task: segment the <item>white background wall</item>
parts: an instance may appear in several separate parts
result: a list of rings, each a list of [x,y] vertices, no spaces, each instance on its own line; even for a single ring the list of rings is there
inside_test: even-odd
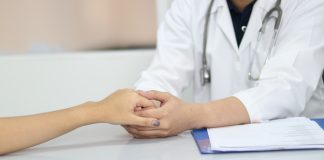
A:
[[[123,51],[111,51],[103,52],[52,54],[15,55],[5,56],[0,56],[0,117],[30,114],[55,110],[72,106],[88,101],[93,101],[102,99],[117,89],[126,88],[132,88],[134,84],[140,76],[140,73],[148,67],[156,50],[125,50]],[[192,100],[191,88],[181,97],[188,102]]]
[[[0,56],[0,117],[27,114],[31,114],[64,108],[77,105],[84,102],[99,100],[105,97],[114,91],[121,88],[132,88],[134,84],[139,77],[141,72],[145,69],[151,61],[152,55],[156,52],[153,50],[128,50],[123,51],[96,52],[86,53],[45,54]]]

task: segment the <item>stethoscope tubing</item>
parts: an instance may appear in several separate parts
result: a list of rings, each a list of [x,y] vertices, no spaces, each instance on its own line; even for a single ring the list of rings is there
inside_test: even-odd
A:
[[[274,7],[267,12],[262,22],[262,26],[259,30],[258,36],[257,39],[256,49],[258,49],[260,41],[262,40],[262,34],[265,33],[267,23],[272,19],[274,18],[275,19],[274,32],[271,42],[270,47],[270,49],[268,50],[266,58],[260,70],[260,74],[256,77],[253,77],[252,73],[252,66],[255,61],[256,57],[256,53],[255,52],[252,56],[252,61],[249,65],[249,68],[248,79],[252,81],[257,81],[260,79],[260,75],[263,68],[268,62],[272,53],[274,48],[276,47],[277,39],[279,33],[279,29],[282,17],[283,12],[281,8],[281,0],[277,0]],[[205,84],[210,83],[211,79],[211,75],[207,60],[207,49],[209,26],[210,18],[211,14],[211,10],[215,0],[211,0],[206,13],[206,18],[204,27],[203,38],[203,46],[202,61],[201,76],[202,86],[207,85]],[[277,17],[273,15],[277,12]]]

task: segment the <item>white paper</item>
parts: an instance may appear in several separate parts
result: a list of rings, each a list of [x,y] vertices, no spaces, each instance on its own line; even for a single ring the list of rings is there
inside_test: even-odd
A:
[[[251,124],[234,126],[208,129],[208,133],[211,145],[211,150],[224,151],[248,151],[271,150],[296,149],[311,149],[324,148],[324,132],[319,125],[315,122],[303,117],[296,118],[292,118],[270,121],[268,122]]]

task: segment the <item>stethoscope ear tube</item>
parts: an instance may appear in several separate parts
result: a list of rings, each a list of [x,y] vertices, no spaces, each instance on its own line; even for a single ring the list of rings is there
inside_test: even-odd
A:
[[[262,34],[264,34],[266,29],[266,24],[272,19],[274,19],[275,20],[274,31],[271,42],[270,47],[266,54],[266,58],[261,68],[259,73],[257,75],[253,74],[252,75],[253,70],[252,67],[256,57],[255,53],[254,53],[252,61],[249,67],[248,79],[251,81],[258,81],[260,78],[261,72],[264,67],[268,62],[276,45],[277,41],[278,33],[279,33],[279,29],[282,17],[282,10],[280,6],[281,4],[281,0],[277,0],[276,4],[275,5],[272,9],[268,11],[264,18],[262,22],[262,26],[260,30],[258,35],[256,49],[258,49],[260,41],[262,40]],[[274,16],[275,13],[277,13],[277,16]]]
[[[212,7],[214,2],[214,0],[211,0],[210,4],[209,5],[208,9],[206,13],[206,18],[204,27],[203,40],[203,44],[202,61],[202,67],[200,71],[201,81],[202,86],[204,86],[209,83],[210,83],[211,79],[210,70],[208,67],[207,60],[207,56],[206,52],[207,46],[208,33],[209,29],[210,16]]]

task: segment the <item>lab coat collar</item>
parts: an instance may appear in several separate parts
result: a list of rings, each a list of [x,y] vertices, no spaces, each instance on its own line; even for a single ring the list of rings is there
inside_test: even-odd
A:
[[[226,0],[215,0],[215,1],[213,5],[211,10],[211,14],[216,13],[219,8],[222,7],[227,6],[227,4]],[[210,3],[209,1],[208,3]]]
[[[226,6],[227,8],[228,6],[226,0],[215,0],[214,4],[212,8],[211,13],[216,13],[218,9],[218,8]],[[267,10],[268,8],[267,4],[265,3],[270,1],[268,0],[257,0],[256,4],[257,3],[259,3],[259,6],[258,7],[264,10]]]
[[[259,30],[262,26],[262,22],[265,15],[271,8],[275,4],[276,0],[258,0],[255,5],[253,9],[245,35],[243,37],[239,50],[242,51],[251,44],[251,42],[257,38],[258,32]]]
[[[255,5],[252,12],[248,25],[247,29],[243,37],[239,50],[242,51],[251,44],[252,41],[255,40],[258,34],[259,29],[263,26],[262,25],[263,18],[266,12],[266,7],[264,1],[259,0]]]
[[[217,24],[220,28],[232,46],[233,49],[237,52],[238,52],[238,46],[237,44],[232,21],[228,6],[226,0],[215,0],[213,7],[212,6],[211,14],[215,14],[217,16],[216,18]]]
[[[248,27],[244,36],[243,37],[240,47],[240,50],[244,50],[252,41],[257,35],[259,29],[262,25],[262,20],[266,11],[268,10],[269,6],[269,0],[258,0],[256,3],[252,12]],[[212,7],[211,14],[215,14],[216,13],[222,8],[223,11],[218,14],[217,18],[217,22],[221,29],[222,30],[236,52],[237,53],[239,53],[239,49],[237,43],[230,14],[226,0],[215,0],[214,4]]]

